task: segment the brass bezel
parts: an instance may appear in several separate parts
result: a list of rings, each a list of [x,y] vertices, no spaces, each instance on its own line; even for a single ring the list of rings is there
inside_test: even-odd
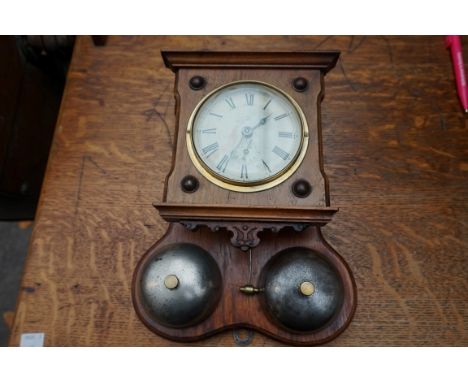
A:
[[[241,192],[256,192],[269,189],[285,181],[298,169],[304,158],[307,150],[309,134],[306,118],[299,104],[287,93],[273,85],[261,81],[251,80],[241,80],[228,83],[217,88],[208,93],[197,105],[193,111],[189,119],[186,134],[187,147],[190,159],[196,168],[206,179],[222,188],[232,191]],[[299,149],[291,162],[280,172],[272,176],[259,181],[248,183],[237,182],[218,174],[209,168],[198,154],[194,146],[192,130],[193,124],[200,108],[211,96],[227,87],[239,84],[259,84],[271,88],[285,97],[293,106],[299,116],[302,131]]]

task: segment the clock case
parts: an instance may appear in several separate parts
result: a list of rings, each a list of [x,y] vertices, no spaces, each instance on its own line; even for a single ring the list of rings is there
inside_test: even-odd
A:
[[[161,217],[170,224],[165,235],[146,252],[136,267],[132,285],[133,303],[138,316],[146,326],[157,334],[176,341],[196,341],[230,328],[251,328],[286,343],[301,345],[315,345],[331,340],[343,331],[351,321],[356,305],[356,289],[354,279],[345,261],[323,238],[320,227],[329,222],[338,209],[330,207],[327,177],[324,172],[320,120],[320,106],[324,93],[324,75],[335,66],[340,53],[335,51],[287,52],[195,52],[167,51],[161,53],[165,63],[175,74],[176,122],[175,142],[171,169],[166,179],[162,203],[155,205]],[[228,83],[251,80],[265,82],[286,92],[299,104],[307,120],[309,131],[307,152],[299,168],[284,182],[265,191],[242,193],[222,188],[210,182],[197,171],[187,152],[186,131],[191,114],[201,100],[210,92]],[[327,323],[313,330],[299,331],[289,329],[267,312],[261,290],[269,260],[277,253],[298,247],[308,248],[321,256],[336,272],[341,282],[343,293],[342,303]],[[214,258],[221,272],[221,296],[208,316],[194,325],[174,328],[161,324],[149,310],[142,291],[146,270],[160,255],[160,249],[179,243],[191,243],[203,248]],[[253,283],[260,293],[255,294],[243,293],[239,288]],[[248,258],[251,250],[251,264]]]

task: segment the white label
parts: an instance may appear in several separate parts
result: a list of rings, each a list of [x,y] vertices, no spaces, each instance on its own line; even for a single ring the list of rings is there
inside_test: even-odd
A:
[[[43,333],[23,333],[21,336],[20,343],[20,347],[42,347],[44,346],[44,342],[45,334]]]

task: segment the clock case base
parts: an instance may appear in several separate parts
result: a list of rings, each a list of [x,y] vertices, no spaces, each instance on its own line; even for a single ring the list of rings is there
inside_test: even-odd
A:
[[[177,223],[171,223],[164,237],[154,244],[138,263],[133,280],[133,301],[135,310],[143,323],[155,333],[171,340],[189,342],[203,339],[225,330],[233,328],[248,328],[256,330],[285,343],[296,345],[317,345],[331,340],[340,334],[349,325],[356,307],[356,286],[350,270],[345,261],[325,240],[318,225],[309,226],[299,233],[292,228],[285,228],[276,233],[266,230],[260,233],[261,241],[252,251],[252,275],[250,275],[248,253],[231,245],[231,234],[225,228],[214,232],[206,226],[201,226],[192,231]],[[307,332],[296,332],[285,328],[266,312],[262,293],[250,295],[241,292],[239,288],[247,283],[250,277],[253,285],[262,288],[262,270],[273,255],[283,250],[295,247],[304,247],[316,252],[335,269],[342,283],[344,292],[343,303],[326,325],[316,330]],[[145,305],[141,286],[144,271],[150,262],[154,261],[159,249],[168,245],[183,242],[197,245],[209,252],[218,265],[222,275],[222,296],[210,316],[198,324],[183,328],[171,328],[156,322]]]

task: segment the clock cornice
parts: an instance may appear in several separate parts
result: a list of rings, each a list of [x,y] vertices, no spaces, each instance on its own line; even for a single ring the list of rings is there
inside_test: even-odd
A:
[[[332,69],[335,65],[341,52],[337,51],[305,51],[283,52],[222,51],[161,51],[165,65],[176,73],[179,69],[202,68],[220,68],[225,69],[248,68],[281,69],[310,69],[319,70],[325,73]]]

